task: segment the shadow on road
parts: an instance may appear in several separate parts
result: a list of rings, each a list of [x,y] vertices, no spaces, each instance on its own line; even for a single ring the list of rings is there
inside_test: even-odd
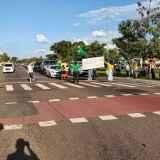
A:
[[[30,146],[29,142],[25,141],[26,140],[19,138],[21,139],[17,139],[15,147],[16,147],[16,151],[15,152],[10,154],[7,156],[7,160],[40,160],[38,157],[33,151],[30,147]],[[29,155],[25,153],[25,146],[28,151]]]

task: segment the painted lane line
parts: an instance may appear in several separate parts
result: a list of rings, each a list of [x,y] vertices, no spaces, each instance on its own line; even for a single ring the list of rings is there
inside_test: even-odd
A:
[[[96,85],[83,82],[80,82],[79,84],[90,87],[98,88],[102,87],[97,85]]]
[[[117,120],[118,118],[112,115],[107,115],[103,116],[99,116],[100,119],[105,121],[106,120]]]
[[[41,102],[39,101],[28,101],[28,103],[31,103],[36,104]]]
[[[123,86],[124,87],[135,88],[136,86],[124,84],[118,83],[111,83],[114,85]]]
[[[29,85],[25,84],[20,84],[21,87],[26,91],[32,91],[32,89]]]
[[[89,96],[86,98],[91,99],[96,99],[98,97],[96,96]]]
[[[120,94],[123,96],[133,96],[133,94]]]
[[[153,114],[160,115],[160,111],[155,111],[157,112],[153,112]]]
[[[69,100],[74,101],[75,100],[79,100],[81,98],[77,97],[70,97]]]
[[[80,86],[80,85],[67,82],[65,83],[63,83],[69,86],[82,89],[82,88],[86,88],[82,86]]]
[[[13,105],[18,103],[16,102],[7,102],[4,104],[9,105]]]
[[[23,125],[21,124],[16,124],[14,125],[4,125],[4,130],[19,130],[23,128]]]
[[[138,93],[140,94],[138,95],[145,96],[150,95],[147,93]]]
[[[69,88],[60,84],[54,83],[48,83],[51,85],[60,89],[66,89]]]
[[[94,84],[107,87],[111,87],[113,85],[109,84],[101,83],[96,82],[92,82],[90,83]]]
[[[114,95],[103,95],[107,98],[113,98],[117,96]]]
[[[34,85],[37,87],[38,87],[43,90],[50,90],[50,88],[42,84],[38,83]]]
[[[54,126],[58,124],[53,120],[51,121],[44,121],[38,122],[39,126],[41,127],[45,127]]]
[[[160,95],[160,93],[152,93],[155,95]]]
[[[131,113],[127,115],[133,118],[142,118],[147,117],[143,114],[139,113]]]
[[[13,92],[14,90],[13,85],[5,85],[7,93],[8,92]]]
[[[69,120],[73,123],[87,123],[88,121],[86,118],[82,117],[80,118],[72,118]]]
[[[62,100],[58,99],[50,99],[49,101],[50,103],[55,102],[60,102]]]

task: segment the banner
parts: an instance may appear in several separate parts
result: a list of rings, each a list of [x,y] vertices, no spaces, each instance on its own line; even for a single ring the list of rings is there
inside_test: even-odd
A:
[[[104,66],[104,57],[93,57],[95,58],[91,58],[83,59],[82,62],[82,70],[86,70],[99,68],[103,68]]]

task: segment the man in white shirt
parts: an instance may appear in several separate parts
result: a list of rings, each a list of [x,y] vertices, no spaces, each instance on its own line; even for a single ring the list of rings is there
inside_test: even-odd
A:
[[[27,68],[28,68],[28,72],[30,83],[32,82],[33,76],[33,65],[31,64],[29,64]]]

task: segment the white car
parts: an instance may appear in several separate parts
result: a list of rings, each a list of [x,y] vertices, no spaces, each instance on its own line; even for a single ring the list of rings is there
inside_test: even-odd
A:
[[[52,78],[55,78],[60,77],[61,70],[59,69],[57,65],[51,65],[47,67],[46,70],[46,75]]]
[[[3,70],[2,68],[3,72],[4,73],[13,73],[15,71],[15,67],[13,63],[7,63],[3,64]]]

